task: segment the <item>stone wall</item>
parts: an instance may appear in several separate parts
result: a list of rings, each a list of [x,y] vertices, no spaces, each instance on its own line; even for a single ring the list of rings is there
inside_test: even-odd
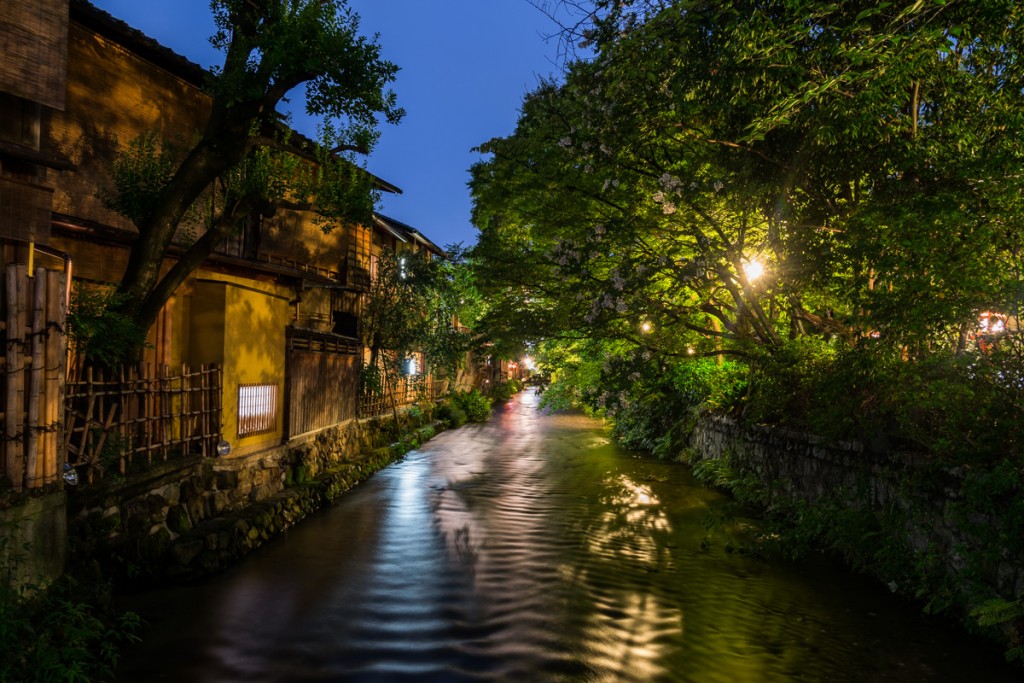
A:
[[[144,473],[91,487],[68,490],[69,535],[73,558],[91,562],[96,573],[112,578],[120,585],[171,578],[192,577],[221,569],[372,474],[436,433],[436,424],[416,428],[405,442],[397,443],[392,419],[382,417],[348,421],[300,441],[243,457],[179,460],[149,469]]]
[[[66,497],[63,490],[41,495],[29,497],[8,508],[0,509],[0,566],[11,572],[11,581],[14,586],[47,585],[63,574],[67,557]]]
[[[873,453],[856,443],[832,443],[811,435],[778,428],[743,424],[727,417],[706,414],[698,420],[690,441],[692,463],[710,460],[725,461],[736,474],[752,476],[765,487],[767,497],[781,495],[820,505],[829,502],[870,512],[893,527],[901,542],[925,564],[939,568],[963,596],[996,595],[1011,601],[1024,596],[1024,556],[1019,552],[1020,543],[1006,544],[1000,539],[1014,539],[1018,515],[1010,508],[1021,503],[1014,497],[991,500],[986,508],[974,504],[970,491],[983,484],[970,468],[942,468],[920,457],[904,453]]]

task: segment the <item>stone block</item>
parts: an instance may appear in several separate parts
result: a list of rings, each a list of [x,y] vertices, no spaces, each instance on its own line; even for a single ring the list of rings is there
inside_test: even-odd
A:
[[[238,472],[233,470],[218,470],[215,474],[215,485],[218,490],[226,490],[233,489],[239,486],[240,477]]]
[[[204,546],[203,541],[199,540],[191,540],[174,544],[171,552],[171,556],[177,564],[188,567],[202,551]]]
[[[178,505],[181,499],[181,486],[178,484],[168,484],[160,489],[156,492],[165,502],[165,504],[171,507]]]
[[[192,529],[193,525],[186,506],[182,505],[177,505],[168,510],[167,517],[167,527],[176,534],[182,534]]]

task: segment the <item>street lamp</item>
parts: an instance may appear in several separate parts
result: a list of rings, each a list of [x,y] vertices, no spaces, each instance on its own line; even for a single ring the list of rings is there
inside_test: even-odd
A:
[[[744,274],[746,275],[748,282],[753,282],[763,275],[765,270],[763,265],[758,260],[754,259],[746,262],[743,265]]]

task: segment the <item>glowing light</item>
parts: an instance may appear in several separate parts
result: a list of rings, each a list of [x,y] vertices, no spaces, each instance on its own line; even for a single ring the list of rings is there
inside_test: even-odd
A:
[[[526,368],[528,370],[532,371],[536,369],[536,364],[534,360],[531,356],[527,356],[522,360],[523,364]]]
[[[650,333],[653,328],[650,322],[646,321],[641,323],[640,328],[643,333]]]
[[[1006,320],[1004,315],[999,313],[988,311],[980,313],[979,322],[979,330],[984,333],[1000,333],[1005,331],[1005,324]]]
[[[743,264],[743,269],[747,279],[749,282],[753,282],[762,276],[765,270],[763,264],[756,260],[752,260]]]

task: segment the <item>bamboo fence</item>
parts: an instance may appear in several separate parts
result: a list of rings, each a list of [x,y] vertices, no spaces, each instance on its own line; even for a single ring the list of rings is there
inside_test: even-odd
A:
[[[63,273],[37,268],[30,278],[26,265],[10,264],[5,267],[0,300],[4,309],[0,320],[5,350],[0,359],[4,386],[0,396],[4,434],[0,455],[3,475],[14,491],[18,492],[56,483],[62,466],[58,435],[62,417],[66,347],[65,329],[66,317],[65,277]]]
[[[397,384],[391,391],[380,391],[370,394],[364,393],[360,395],[358,413],[359,417],[371,417],[390,413],[395,407],[400,408],[408,406],[419,401],[427,401],[434,402],[438,400],[446,393],[448,384],[447,380],[439,380],[430,375],[417,375],[412,377],[404,377],[398,380]]]
[[[64,442],[68,460],[90,483],[114,472],[124,475],[132,465],[150,465],[191,454],[213,457],[221,437],[222,369],[216,365],[202,366],[196,371],[183,365],[173,374],[170,367],[142,364],[107,373],[90,367],[79,369],[67,385]]]

